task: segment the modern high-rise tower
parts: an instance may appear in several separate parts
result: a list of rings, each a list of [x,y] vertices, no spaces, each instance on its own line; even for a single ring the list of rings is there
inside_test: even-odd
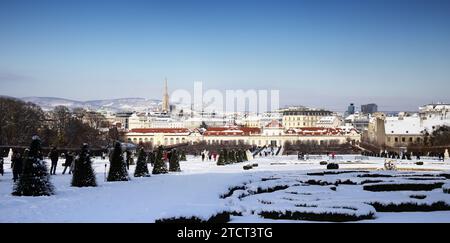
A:
[[[162,112],[168,113],[170,109],[169,100],[168,88],[167,81],[167,77],[165,80],[163,95],[162,106]]]

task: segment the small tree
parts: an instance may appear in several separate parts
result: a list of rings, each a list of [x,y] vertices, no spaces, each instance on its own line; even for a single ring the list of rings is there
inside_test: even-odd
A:
[[[24,156],[24,165],[22,173],[19,179],[14,186],[12,195],[17,196],[49,196],[54,194],[54,188],[50,181],[50,177],[47,166],[45,162],[42,157],[41,148],[41,142],[40,137],[34,136],[29,150],[26,150]]]
[[[230,163],[235,163],[237,162],[236,157],[236,151],[232,150],[229,152],[229,156],[228,156]]]
[[[88,149],[88,144],[83,144],[80,154],[76,160],[75,159],[75,164],[73,174],[72,181],[71,185],[75,187],[95,187],[97,186],[96,179],[94,171],[92,167],[92,163],[90,157],[90,155]]]
[[[241,162],[243,162],[243,159],[242,150],[238,150],[236,156],[236,161],[240,163]]]
[[[169,171],[174,172],[179,172],[181,171],[179,161],[180,158],[178,154],[177,150],[173,149],[171,153],[170,159],[169,162]]]
[[[224,154],[225,156],[224,150],[221,150],[219,154],[219,159],[218,157],[217,164],[218,166],[222,166],[226,164],[225,158]]]
[[[225,150],[224,148],[223,152],[223,156],[222,154],[223,158],[223,163],[225,164],[229,164],[230,162],[229,157],[229,153],[226,148]]]
[[[110,167],[107,179],[107,181],[128,181],[129,179],[128,173],[126,167],[125,161],[124,160],[121,145],[121,143],[116,141],[114,149],[110,158]]]
[[[146,152],[145,154],[144,148],[140,147],[139,152],[135,170],[134,175],[134,177],[145,177],[149,176],[149,171],[147,165]]]
[[[167,167],[165,162],[163,160],[163,150],[162,146],[159,146],[157,151],[154,163],[152,174],[163,174],[168,173]]]

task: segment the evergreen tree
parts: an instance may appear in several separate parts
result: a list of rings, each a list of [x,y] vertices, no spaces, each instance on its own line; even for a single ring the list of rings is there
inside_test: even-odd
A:
[[[180,161],[187,161],[186,154],[187,153],[183,150],[182,150],[180,158]]]
[[[229,164],[230,162],[230,161],[228,156],[229,154],[226,148],[225,150],[224,148],[223,153],[223,163],[225,164]]]
[[[146,154],[144,150],[145,149],[141,147],[139,150],[139,152],[135,170],[134,175],[134,177],[145,177],[149,176],[149,171],[147,165]]]
[[[236,155],[237,158],[236,159],[238,163],[243,162],[243,159],[242,150],[238,150],[237,153],[237,157]]]
[[[41,149],[41,142],[40,137],[34,136],[29,150],[26,151],[24,155],[24,165],[22,173],[19,179],[14,186],[12,195],[19,196],[49,196],[54,194],[54,188],[50,181],[50,177],[47,166],[42,156]]]
[[[75,187],[95,187],[97,186],[96,179],[94,171],[92,167],[92,163],[88,149],[88,144],[83,144],[80,154],[76,160],[75,161],[73,174],[72,181],[71,185]]]
[[[116,142],[113,150],[112,155],[110,158],[110,167],[107,179],[107,181],[127,181],[130,179],[126,168],[126,164],[124,160],[122,151],[121,144],[120,142]]]
[[[163,160],[163,150],[162,146],[159,146],[157,151],[154,163],[152,174],[163,174],[168,173],[167,167],[165,162]]]
[[[171,156],[169,162],[169,171],[174,172],[179,172],[181,171],[179,162],[180,158],[179,154],[178,154],[177,150],[173,149],[171,153]]]
[[[226,164],[224,154],[224,150],[221,150],[219,154],[219,159],[218,157],[217,164],[218,166],[222,166]]]
[[[236,157],[236,151],[232,150],[230,152],[229,160],[230,158],[230,163],[235,163],[237,162]]]

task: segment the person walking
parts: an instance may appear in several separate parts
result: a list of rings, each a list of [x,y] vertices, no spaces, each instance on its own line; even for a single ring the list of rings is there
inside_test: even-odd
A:
[[[23,166],[23,162],[21,154],[16,150],[13,150],[13,154],[11,160],[11,164],[13,175],[13,181],[16,182],[19,178],[20,174],[21,176]]]
[[[130,164],[131,162],[131,151],[127,149],[126,152],[126,165],[128,171],[129,169]]]
[[[205,153],[203,151],[201,155],[202,159],[202,163],[205,159]]]
[[[65,160],[64,169],[62,173],[64,175],[68,167],[69,169],[68,175],[69,174],[73,173],[72,172],[72,164],[74,160],[74,154],[73,156],[72,152],[68,151],[65,155]]]
[[[2,155],[0,155],[0,173],[3,177],[4,173],[4,169],[3,167],[4,163],[4,160]]]
[[[56,147],[52,147],[52,148],[49,154],[49,157],[51,161],[51,165],[50,174],[52,175],[56,175],[56,170],[57,164],[59,157],[58,151],[57,151]]]

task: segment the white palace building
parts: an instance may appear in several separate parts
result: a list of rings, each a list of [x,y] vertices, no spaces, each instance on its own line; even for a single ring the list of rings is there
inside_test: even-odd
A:
[[[208,144],[245,144],[259,146],[269,145],[276,146],[284,145],[285,142],[297,143],[297,141],[308,142],[314,141],[320,144],[331,142],[344,143],[351,142],[360,143],[361,136],[357,130],[351,127],[339,127],[335,128],[321,127],[311,127],[293,128],[285,129],[279,121],[274,120],[262,128],[235,126],[209,127],[206,129],[200,128],[196,129],[180,128],[148,128],[132,129],[125,134],[126,140],[136,144],[141,142],[146,143],[151,143],[154,145],[174,145],[182,143],[186,143],[193,144],[204,141]]]

